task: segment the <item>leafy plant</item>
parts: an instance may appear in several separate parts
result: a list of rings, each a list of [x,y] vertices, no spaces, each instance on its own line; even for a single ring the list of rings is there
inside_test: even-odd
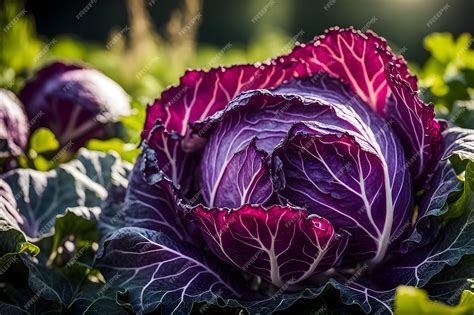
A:
[[[427,88],[426,93],[423,93],[424,98],[435,103],[438,109],[438,113],[448,120],[462,127],[469,128],[474,128],[473,119],[473,107],[472,103],[474,98],[473,90],[474,86],[474,52],[471,48],[472,42],[472,36],[467,33],[462,34],[455,40],[452,34],[446,33],[435,33],[426,37],[424,41],[425,48],[431,53],[431,56],[419,73],[422,86]]]
[[[1,202],[0,215],[0,260],[1,266],[0,281],[4,284],[0,292],[0,311],[22,314],[37,313],[63,313],[69,311],[92,311],[106,308],[113,312],[127,312],[115,302],[117,294],[123,291],[110,285],[100,283],[101,276],[92,266],[94,256],[99,238],[99,221],[107,221],[107,208],[115,202],[120,202],[121,191],[125,191],[131,165],[122,161],[116,156],[81,149],[76,159],[47,172],[42,172],[29,169],[14,169],[2,175],[0,181]]]
[[[131,175],[123,210],[126,215],[118,226],[122,228],[107,235],[97,256],[96,265],[117,287],[129,288],[129,300],[135,312],[152,312],[160,305],[165,313],[189,312],[195,303],[244,308],[250,313],[261,312],[268,313],[288,308],[301,298],[313,298],[333,289],[338,290],[343,304],[357,304],[363,312],[392,313],[397,286],[429,287],[437,285],[429,281],[458,273],[456,266],[474,254],[471,197],[472,165],[467,163],[474,151],[473,132],[467,129],[449,128],[445,121],[435,119],[434,105],[424,103],[417,94],[418,80],[410,74],[403,58],[392,53],[384,40],[371,32],[361,33],[352,29],[332,28],[309,44],[296,46],[291,53],[258,65],[241,65],[186,72],[177,86],[170,87],[148,109],[142,137],[142,152]],[[447,291],[466,284],[469,276],[463,275],[460,281],[445,287]],[[437,295],[437,300],[452,304],[457,300]],[[460,168],[464,172],[465,182],[457,176]]]
[[[25,105],[29,119],[35,122],[32,126],[32,131],[42,127],[47,127],[54,133],[61,148],[68,146],[68,150],[73,152],[84,145],[86,141],[92,138],[106,136],[105,125],[118,120],[119,116],[126,116],[130,114],[129,96],[119,85],[98,71],[80,65],[55,62],[43,68],[31,79],[27,82],[21,92],[20,97]]]

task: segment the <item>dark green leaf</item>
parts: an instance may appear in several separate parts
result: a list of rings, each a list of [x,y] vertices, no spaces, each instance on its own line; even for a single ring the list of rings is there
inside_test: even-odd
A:
[[[95,315],[114,314],[128,314],[131,310],[131,306],[121,301],[117,300],[119,296],[126,296],[126,292],[121,289],[108,285],[107,283],[102,285],[93,283],[95,284],[90,284],[84,287],[80,293],[76,296],[71,309],[74,313],[81,314]]]
[[[17,203],[18,210],[6,211],[0,210],[0,220],[7,221],[10,225],[26,234],[28,240],[35,240],[52,235],[56,220],[56,216],[64,214],[67,208],[78,207],[99,207],[108,195],[108,190],[114,185],[126,186],[128,173],[131,167],[128,163],[123,162],[115,155],[107,155],[103,153],[84,150],[81,150],[76,160],[61,165],[56,169],[46,172],[41,172],[33,170],[21,169],[12,170],[2,176],[16,194],[15,198]]]

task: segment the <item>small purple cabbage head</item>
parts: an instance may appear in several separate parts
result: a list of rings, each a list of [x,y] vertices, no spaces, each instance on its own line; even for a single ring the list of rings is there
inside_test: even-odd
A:
[[[32,131],[44,126],[51,129],[57,138],[61,146],[67,145],[74,151],[85,144],[89,139],[106,137],[106,126],[115,121],[121,116],[126,116],[130,114],[130,97],[117,83],[97,70],[77,64],[68,64],[60,62],[54,62],[39,70],[34,77],[27,82],[20,94],[20,98],[25,105],[26,111],[31,123]]]

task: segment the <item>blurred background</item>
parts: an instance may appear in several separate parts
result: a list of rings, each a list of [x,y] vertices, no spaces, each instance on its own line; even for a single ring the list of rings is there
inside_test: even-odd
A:
[[[177,81],[187,68],[208,68],[217,66],[260,61],[289,52],[296,42],[305,42],[332,26],[348,27],[352,26],[363,31],[372,30],[387,39],[393,51],[406,57],[413,72],[419,76],[423,99],[435,102],[438,115],[464,126],[474,125],[473,89],[474,85],[474,56],[472,44],[474,0],[361,0],[357,1],[341,0],[224,0],[83,0],[68,1],[58,0],[0,0],[0,86],[18,92],[35,70],[56,59],[85,63],[100,70],[120,84],[133,98],[134,114],[124,120],[130,134],[126,143],[137,143],[143,124],[145,106],[158,97],[163,89]],[[93,148],[102,150],[107,144],[99,143]],[[118,150],[127,150],[115,144],[108,144]]]
[[[33,69],[54,58],[74,59],[89,63],[120,82],[129,93],[146,101],[156,96],[163,87],[176,81],[187,67],[200,67],[207,68],[221,64],[258,61],[290,51],[295,42],[307,42],[330,26],[353,26],[364,31],[371,29],[388,40],[393,50],[402,54],[415,65],[422,66],[430,54],[423,45],[423,38],[432,32],[449,32],[456,37],[464,32],[473,33],[472,13],[474,9],[474,0],[447,1],[443,0],[355,0],[231,0],[227,1],[209,0],[77,0],[73,1],[53,0],[34,1],[2,0],[2,31],[0,35],[2,68],[9,65],[15,71]],[[11,70],[2,75],[2,85],[15,84],[12,80],[17,74]]]
[[[474,26],[471,18],[474,11],[474,0],[458,0],[448,2],[444,0],[300,0],[237,0],[223,1],[215,0],[193,1],[145,0],[144,4],[152,27],[163,37],[173,35],[173,31],[178,31],[196,16],[196,31],[191,35],[198,45],[209,45],[223,48],[229,42],[238,49],[246,47],[256,40],[269,34],[292,36],[304,31],[298,40],[307,42],[315,35],[320,34],[328,27],[337,25],[342,27],[351,26],[361,29],[372,29],[389,40],[393,45],[407,47],[406,56],[421,63],[428,55],[420,43],[427,34],[436,31],[446,31],[457,35],[467,31],[472,33]],[[49,38],[69,33],[80,39],[105,44],[110,38],[111,32],[131,24],[130,11],[138,0],[124,1],[126,0],[70,1],[52,0],[40,1],[28,0],[25,8],[35,19],[38,33]],[[90,3],[94,3],[94,7],[79,21],[73,17]],[[433,25],[426,25],[439,10],[442,15]],[[182,18],[178,17],[179,12]]]

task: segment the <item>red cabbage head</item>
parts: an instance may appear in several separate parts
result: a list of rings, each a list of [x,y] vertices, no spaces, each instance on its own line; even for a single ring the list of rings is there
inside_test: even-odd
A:
[[[34,122],[31,127],[33,131],[41,127],[47,127],[55,134],[61,146],[67,145],[76,149],[80,147],[88,140],[92,138],[100,138],[106,136],[106,125],[115,121],[121,116],[126,116],[130,114],[129,96],[117,83],[97,70],[76,64],[67,64],[60,62],[54,62],[39,70],[33,78],[26,83],[20,94],[20,98],[24,103],[29,119]]]
[[[372,33],[334,27],[307,44],[297,44],[290,53],[261,63],[187,71],[176,86],[170,87],[149,107],[142,136],[142,152],[131,175],[124,207],[125,227],[109,235],[96,260],[103,273],[128,289],[136,311],[152,311],[161,304],[165,313],[189,311],[194,302],[216,303],[220,297],[230,306],[245,306],[250,313],[267,313],[288,307],[299,298],[314,298],[330,285],[340,291],[342,301],[347,304],[359,303],[365,312],[390,311],[395,289],[400,284],[421,287],[447,264],[454,265],[465,255],[474,251],[469,233],[474,227],[465,216],[447,233],[438,233],[445,226],[432,220],[445,212],[448,194],[459,189],[459,181],[446,158],[467,148],[473,152],[472,136],[457,129],[447,140],[445,123],[436,119],[433,104],[425,104],[419,97],[416,77],[410,74],[405,60],[391,51],[385,40]]]

